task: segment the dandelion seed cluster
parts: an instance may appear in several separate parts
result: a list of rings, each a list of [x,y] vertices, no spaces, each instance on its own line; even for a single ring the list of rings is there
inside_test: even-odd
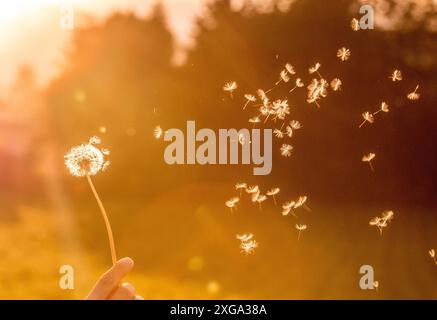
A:
[[[84,144],[74,147],[64,156],[65,164],[69,171],[72,175],[77,177],[94,176],[99,172],[105,170],[110,162],[105,160],[105,155],[109,155],[109,151],[106,149],[99,149],[95,146],[101,143],[101,140],[97,137],[92,137],[88,143]]]

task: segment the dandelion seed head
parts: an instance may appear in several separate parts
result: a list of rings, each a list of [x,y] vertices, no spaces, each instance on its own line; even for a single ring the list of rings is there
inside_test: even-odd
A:
[[[320,99],[326,97],[327,95],[328,82],[324,79],[313,79],[309,86],[307,87],[308,91],[308,97],[307,102],[309,103],[313,103]]]
[[[291,126],[287,126],[286,128],[286,132],[287,136],[291,138],[293,134],[293,130]]]
[[[380,108],[381,111],[386,113],[389,112],[389,107],[387,103],[386,102],[382,102]]]
[[[93,136],[87,144],[83,144],[72,148],[69,152],[64,155],[65,164],[70,173],[74,176],[79,177],[83,177],[88,175],[92,176],[97,174],[100,170],[106,169],[109,164],[105,159],[105,155],[110,151],[106,149],[100,150],[95,146],[101,143],[101,140],[97,137]]]
[[[435,258],[435,250],[434,249],[430,249],[429,252],[428,252],[431,258]]]
[[[290,209],[295,206],[295,202],[293,201],[289,201],[285,203],[284,203],[282,207],[284,209]]]
[[[237,234],[236,237],[238,240],[245,242],[250,240],[253,239],[254,235],[251,233],[247,234]]]
[[[303,87],[304,85],[304,84],[300,78],[297,78],[296,81],[296,86],[299,87]]]
[[[238,182],[237,184],[236,182],[235,188],[236,190],[240,190],[245,189],[247,188],[247,184],[246,183],[242,183]]]
[[[306,196],[300,196],[296,202],[295,201],[294,208],[296,209],[304,205],[307,200],[308,197]]]

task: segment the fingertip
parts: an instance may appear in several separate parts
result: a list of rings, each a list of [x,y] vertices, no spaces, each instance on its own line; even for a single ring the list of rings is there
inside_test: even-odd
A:
[[[133,268],[134,264],[134,262],[130,257],[126,257],[117,261],[116,264],[127,268]]]
[[[133,285],[129,283],[123,283],[121,286],[126,290],[129,292],[130,296],[134,297],[136,292],[136,291]]]

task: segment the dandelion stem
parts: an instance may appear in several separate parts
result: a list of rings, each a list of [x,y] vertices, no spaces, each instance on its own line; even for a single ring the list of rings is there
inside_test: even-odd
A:
[[[299,242],[301,231],[301,230],[299,230],[298,235],[298,239],[297,239]]]
[[[372,172],[374,172],[374,169],[372,164],[370,160],[369,163],[369,165]]]
[[[105,209],[95,188],[91,179],[90,175],[87,175],[87,179],[97,202],[103,217],[107,231],[110,248],[111,251],[112,263],[115,264],[117,260],[116,256],[116,252],[113,235],[110,223]]]
[[[359,129],[360,128],[365,124],[367,120],[365,120],[359,125]]]

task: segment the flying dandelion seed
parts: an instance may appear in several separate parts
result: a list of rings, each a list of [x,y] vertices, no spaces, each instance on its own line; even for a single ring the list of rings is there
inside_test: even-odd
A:
[[[310,74],[317,73],[320,77],[321,79],[322,77],[318,70],[320,69],[321,65],[318,61],[314,66],[310,67],[308,70]]]
[[[389,111],[389,106],[386,102],[382,102],[380,106],[380,109],[374,113],[372,114],[375,115],[381,112],[388,113]]]
[[[394,212],[390,210],[388,211],[383,212],[381,217],[376,217],[371,219],[369,223],[370,226],[375,226],[379,229],[380,233],[380,234],[382,237],[383,229],[388,226],[388,224],[394,217]]]
[[[400,81],[403,79],[402,74],[400,70],[394,70],[392,74],[389,77],[393,82]]]
[[[236,203],[239,202],[240,199],[238,197],[234,197],[225,202],[225,204],[229,209],[230,207],[231,212],[234,210],[232,209],[236,207]]]
[[[327,92],[328,84],[326,80],[324,79],[316,80],[318,79],[313,79],[310,85],[307,87],[308,91],[308,95],[307,102],[310,103],[315,103],[319,109],[320,108],[320,104],[316,101],[327,96]]]
[[[263,101],[265,100],[269,100],[268,99],[267,95],[265,91],[261,89],[258,89],[257,92],[258,97]]]
[[[154,136],[156,139],[160,139],[162,137],[163,133],[163,131],[161,127],[160,126],[156,126],[154,130]]]
[[[296,202],[294,202],[294,204],[293,208],[296,209],[300,207],[301,207],[308,211],[312,211],[311,210],[306,204],[306,202],[308,198],[307,196],[300,196]]]
[[[249,119],[248,122],[253,124],[254,127],[256,123],[260,123],[261,121],[261,119],[257,116],[254,117]]]
[[[302,128],[303,127],[299,121],[295,120],[291,120],[289,124],[290,124],[290,127],[294,130],[298,130]]]
[[[371,115],[371,113],[367,111],[363,113],[362,116],[364,120],[359,126],[360,129],[366,122],[367,122],[371,124],[374,123],[374,117],[372,113]]]
[[[297,74],[296,73],[293,66],[289,63],[288,62],[285,66],[286,71],[290,74],[293,75]]]
[[[420,97],[420,93],[417,93],[417,91],[419,87],[419,85],[417,85],[414,91],[408,94],[407,97],[410,100],[414,101],[419,99]]]
[[[293,147],[291,145],[287,144],[283,144],[280,149],[281,153],[282,156],[285,157],[290,157],[292,153]]]
[[[259,192],[259,188],[256,184],[255,186],[250,186],[246,188],[246,192],[249,194],[253,194]]]
[[[293,130],[292,127],[288,126],[286,128],[286,135],[290,138],[291,138],[293,134]]]
[[[246,254],[247,255],[254,253],[255,250],[258,246],[258,242],[254,240],[250,240],[248,241],[242,241],[240,245],[241,252]]]
[[[433,260],[436,266],[437,266],[437,263],[435,251],[434,249],[430,249],[428,252],[430,256]]]
[[[293,92],[296,88],[299,88],[304,86],[304,84],[300,78],[297,78],[295,82],[295,86],[289,91],[289,93]]]
[[[243,110],[246,108],[249,103],[254,102],[256,101],[256,97],[253,95],[249,94],[245,94],[244,96],[246,100],[246,102],[243,108]]]
[[[337,52],[337,57],[344,61],[348,60],[350,58],[351,52],[350,50],[344,47],[341,47]]]
[[[363,156],[362,158],[362,162],[368,162],[370,167],[371,171],[374,172],[374,169],[371,161],[376,157],[376,154],[374,153],[370,153],[368,154]]]
[[[290,81],[290,77],[288,71],[286,70],[282,70],[280,74],[280,78],[275,84],[275,85],[279,85],[281,82],[288,83]]]
[[[99,172],[105,170],[110,162],[105,160],[105,155],[110,154],[107,149],[98,150],[95,146],[101,143],[101,139],[95,136],[90,138],[89,142],[72,148],[69,152],[65,154],[65,165],[71,174],[76,177],[86,177],[100,210],[104,220],[108,236],[109,244],[111,253],[112,263],[115,264],[117,260],[114,240],[112,230],[106,211],[93,183],[91,177],[95,175]]]
[[[258,191],[251,193],[251,201],[253,202],[257,202],[259,195],[260,197],[260,192],[258,189]]]
[[[342,82],[340,79],[336,78],[334,78],[331,82],[330,84],[332,89],[334,90],[332,91],[339,91],[341,90]]]
[[[238,87],[237,83],[234,81],[235,82],[230,82],[226,83],[223,87],[223,89],[225,92],[229,92],[231,96],[232,97],[233,97],[233,93]]]
[[[307,229],[307,225],[303,224],[299,225],[300,224],[296,224],[295,227],[298,231],[298,241],[300,240],[300,236],[301,232]]]
[[[360,27],[358,19],[354,18],[352,19],[350,24],[352,29],[355,31],[359,31],[360,29]]]
[[[240,196],[241,196],[243,189],[244,191],[247,187],[247,184],[246,183],[242,183],[238,182],[237,184],[236,182],[235,189],[240,192]]]
[[[296,216],[293,210],[295,203],[294,201],[290,201],[285,203],[282,205],[282,215],[285,216],[286,216],[291,212],[293,216]]]
[[[261,204],[263,204],[261,203],[267,200],[267,196],[266,195],[258,194],[256,198],[256,203],[257,201],[259,205],[259,209],[262,210]]]
[[[273,198],[275,206],[276,204],[277,206],[276,198],[275,200],[275,195],[277,195],[280,191],[280,189],[276,187],[277,188],[274,188],[266,192],[267,196],[271,196]]]
[[[237,234],[236,237],[238,240],[245,242],[252,240],[254,236],[251,232],[250,234]]]
[[[284,132],[282,132],[282,131],[278,129],[274,129],[273,134],[274,134],[276,138],[281,139],[284,137]]]

